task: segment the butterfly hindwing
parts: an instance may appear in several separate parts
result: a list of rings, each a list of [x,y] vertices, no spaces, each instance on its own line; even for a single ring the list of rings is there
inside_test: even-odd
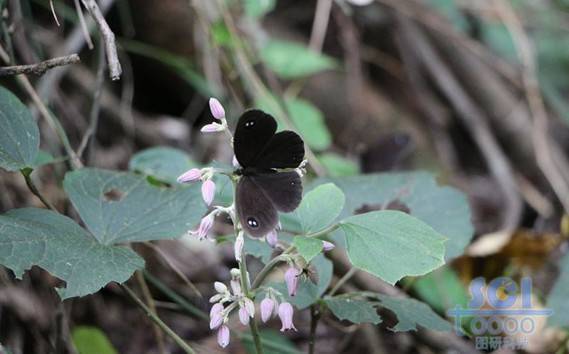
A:
[[[235,155],[240,165],[245,168],[253,166],[259,155],[265,148],[269,141],[273,138],[277,128],[277,123],[273,117],[259,110],[248,110],[240,116],[234,135],[234,149]]]
[[[278,211],[285,212],[290,212],[296,209],[300,203],[302,198],[302,184],[299,174],[293,171],[294,172],[287,172],[260,174],[250,176],[249,178],[260,188],[267,198],[271,201]]]
[[[305,152],[304,147],[304,143],[300,136],[294,132],[290,131],[283,131],[273,135],[256,159],[255,163],[255,167],[262,168],[298,168],[302,161],[303,161]]]
[[[238,217],[244,230],[253,237],[262,237],[275,228],[278,222],[278,214],[275,206],[258,184],[256,184],[250,176],[242,176],[237,184],[236,195],[236,209]]]

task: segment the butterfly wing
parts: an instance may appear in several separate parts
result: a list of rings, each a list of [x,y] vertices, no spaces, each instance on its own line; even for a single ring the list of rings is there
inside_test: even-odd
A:
[[[255,167],[267,169],[272,168],[295,168],[299,166],[303,160],[305,152],[304,147],[304,143],[301,137],[293,131],[283,131],[273,135],[256,159],[254,163]]]
[[[262,191],[265,195],[272,203],[278,211],[285,212],[290,212],[296,209],[300,203],[302,198],[302,185],[300,175],[293,171],[293,172],[266,173],[254,175],[249,177]]]
[[[256,237],[261,237],[265,235],[275,228],[278,222],[278,215],[276,207],[266,194],[250,176],[242,176],[237,184],[236,195],[236,212],[243,228],[249,235]]]
[[[277,127],[277,123],[273,117],[259,110],[248,110],[240,116],[234,135],[234,149],[235,155],[239,163],[243,167],[255,167],[254,165],[261,152],[264,151],[270,140],[274,137]]]

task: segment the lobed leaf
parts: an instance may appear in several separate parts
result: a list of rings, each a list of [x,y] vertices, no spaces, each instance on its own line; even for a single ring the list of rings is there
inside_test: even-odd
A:
[[[0,240],[0,264],[12,269],[17,277],[21,277],[24,271],[35,265],[39,266],[66,282],[66,289],[58,289],[62,299],[94,293],[111,281],[124,282],[131,276],[134,271],[143,267],[144,260],[131,250],[123,247],[103,245],[99,244],[95,238],[69,218],[49,210],[32,208],[12,210],[0,216],[0,228],[2,236]]]
[[[331,58],[313,51],[303,45],[294,42],[279,40],[270,40],[260,51],[261,58],[271,70],[284,79],[292,79],[314,74],[321,71],[332,69],[336,67],[335,61]]]
[[[198,166],[186,153],[178,149],[167,147],[154,147],[142,151],[135,154],[131,159],[129,163],[129,170],[139,172],[149,176],[152,176],[161,181],[172,183],[176,183],[177,177],[191,168]]]
[[[302,230],[306,234],[319,231],[330,225],[340,214],[344,207],[345,197],[342,191],[332,183],[326,183],[318,186],[309,192],[305,194],[300,205],[295,213],[299,218]]]
[[[365,323],[369,323],[378,324],[382,322],[381,318],[377,313],[376,305],[369,301],[347,298],[335,297],[337,298],[329,298],[325,299],[325,303],[335,316],[340,320],[346,320],[356,324]]]
[[[322,251],[323,244],[321,240],[314,238],[310,238],[303,236],[296,236],[293,240],[293,244],[296,248],[299,254],[308,262],[309,262]]]
[[[401,298],[382,295],[378,295],[382,306],[393,312],[398,317],[398,323],[394,328],[390,328],[395,332],[417,330],[417,324],[428,329],[440,331],[452,331],[452,325],[437,314],[426,304],[411,298]]]

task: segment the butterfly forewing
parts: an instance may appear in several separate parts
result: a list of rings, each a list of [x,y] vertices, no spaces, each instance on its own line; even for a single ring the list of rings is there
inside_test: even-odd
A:
[[[275,228],[278,222],[278,215],[276,207],[262,189],[248,176],[242,176],[237,184],[236,197],[236,211],[243,228],[249,235],[256,237],[261,237],[265,235]]]
[[[254,163],[256,168],[297,168],[303,160],[305,151],[303,141],[299,135],[291,131],[283,131],[273,135],[264,148],[257,157]]]
[[[287,172],[253,175],[249,177],[262,191],[265,195],[272,203],[278,211],[285,212],[290,212],[296,209],[301,202],[302,194],[302,185],[300,176],[296,172]]]
[[[273,137],[277,128],[277,123],[273,117],[259,110],[248,110],[242,114],[237,125],[234,136],[234,149],[235,155],[240,165],[245,168],[253,166],[258,156],[265,148],[267,144]]]

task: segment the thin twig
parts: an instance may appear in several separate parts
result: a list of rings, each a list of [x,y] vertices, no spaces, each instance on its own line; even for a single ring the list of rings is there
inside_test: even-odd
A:
[[[310,40],[309,43],[309,48],[319,53],[321,52],[326,34],[333,2],[332,0],[318,0],[317,2]]]
[[[57,16],[54,6],[53,0],[51,0],[49,1],[50,9],[51,11],[55,21],[58,27],[60,27],[60,23]]]
[[[533,117],[533,127],[532,136],[536,159],[539,166],[555,192],[567,213],[569,213],[569,185],[562,175],[569,175],[568,171],[561,170],[566,165],[556,161],[552,153],[548,131],[548,118],[546,109],[540,91],[535,58],[532,46],[524,29],[520,21],[515,12],[508,3],[498,0],[495,3],[499,11],[499,15],[511,34],[523,67],[523,79],[525,92],[529,107]],[[565,157],[558,156],[563,159]]]
[[[71,54],[71,55],[49,59],[35,64],[27,65],[23,65],[0,67],[0,77],[5,76],[17,75],[22,74],[29,74],[40,75],[44,73],[48,70],[56,67],[63,66],[80,62],[80,57],[76,54]]]
[[[79,147],[77,150],[77,156],[82,157],[86,148],[87,150],[87,161],[89,161],[92,157],[94,141],[98,125],[101,102],[101,97],[103,89],[104,81],[105,62],[104,57],[104,51],[101,44],[98,52],[100,53],[97,73],[97,77],[94,90],[88,128],[83,137]]]
[[[156,315],[158,315],[157,313],[156,306],[144,277],[140,271],[136,271],[135,275],[141,291],[149,309]],[[156,339],[158,346],[159,353],[164,354],[166,353],[166,351],[164,343],[164,339],[162,333],[160,329],[156,323],[154,323],[153,328]]]
[[[90,35],[89,31],[79,0],[74,0],[74,5],[79,19],[80,27],[83,33],[85,41],[87,45],[90,50],[94,48],[93,42]]]
[[[179,347],[189,354],[197,354],[194,350],[166,324],[146,306],[146,304],[140,299],[137,296],[128,286],[124,284],[120,284],[121,287],[130,298],[144,311],[146,315],[164,331],[168,336],[174,340]]]
[[[316,332],[318,324],[320,317],[319,305],[318,303],[310,306],[310,310],[311,320],[310,324],[309,347],[309,354],[314,354],[315,347],[316,341]]]
[[[118,56],[116,45],[115,36],[114,34],[108,25],[100,9],[95,0],[82,0],[82,3],[89,12],[97,24],[102,36],[105,46],[110,77],[112,81],[120,79],[122,71]]]

